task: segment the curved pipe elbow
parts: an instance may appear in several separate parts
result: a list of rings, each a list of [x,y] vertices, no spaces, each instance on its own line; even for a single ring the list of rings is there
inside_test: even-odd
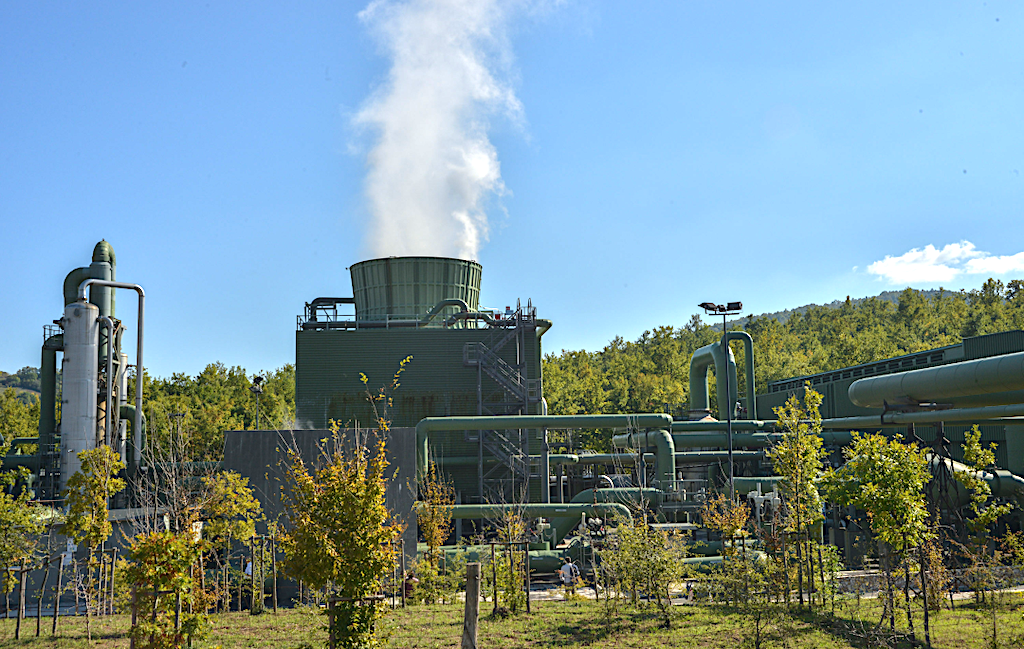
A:
[[[735,403],[737,379],[735,361],[732,351],[728,348],[728,356],[723,352],[721,343],[713,343],[697,349],[691,358],[690,371],[690,412],[710,412],[710,402],[707,373],[712,364],[716,371],[716,381],[719,398],[719,409],[721,414],[723,401],[727,403]],[[722,395],[726,395],[726,371],[731,382],[728,390],[732,396],[723,400]]]
[[[744,345],[746,388],[747,410],[748,417],[753,418],[757,416],[756,409],[756,397],[753,344],[753,340],[750,334],[744,331],[730,331],[726,333],[727,341],[736,340],[741,340]]]
[[[469,311],[468,304],[463,300],[456,298],[451,298],[442,300],[436,304],[434,308],[423,317],[420,321],[421,324],[427,324],[445,308],[452,306],[456,306],[460,309],[460,313],[465,313]]]

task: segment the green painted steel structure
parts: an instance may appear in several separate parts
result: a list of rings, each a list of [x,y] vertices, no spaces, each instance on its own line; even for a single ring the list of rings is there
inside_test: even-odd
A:
[[[367,395],[390,385],[403,360],[411,357],[401,373],[384,414],[392,426],[413,427],[427,417],[499,415],[540,415],[545,411],[542,399],[541,337],[551,323],[536,318],[536,311],[530,304],[501,312],[479,311],[481,268],[476,262],[428,257],[372,259],[350,267],[354,298],[317,298],[308,304],[296,331],[296,421],[301,427],[328,428],[332,420],[346,426],[372,426],[377,416]],[[528,460],[543,451],[543,430],[530,429],[511,437],[488,429],[439,432],[433,438],[431,452],[436,459],[460,458],[445,465],[445,472],[452,478],[463,502],[480,502],[488,488],[483,475],[498,489],[504,464],[513,464],[518,476],[509,477],[510,484],[530,483],[530,498],[542,500],[536,465]],[[337,304],[355,304],[354,317],[337,316]]]
[[[923,443],[931,445],[941,438],[934,422],[918,423],[925,419],[935,418],[936,413],[899,412],[878,407],[860,407],[850,399],[850,388],[853,383],[865,378],[886,377],[923,369],[945,367],[955,370],[952,365],[964,362],[977,367],[979,360],[1024,352],[1024,331],[1015,330],[964,339],[960,344],[952,345],[807,376],[795,377],[768,383],[764,393],[758,395],[755,416],[759,419],[774,419],[773,408],[781,405],[792,395],[801,395],[806,382],[823,395],[821,410],[825,426],[850,428],[864,430],[894,429],[905,436],[917,436]],[[1024,420],[1009,420],[1004,422],[988,421],[980,425],[983,444],[996,443],[997,464],[1019,475],[1024,474]],[[949,441],[948,450],[954,459],[962,459],[961,443],[974,422],[964,419],[973,415],[960,408],[942,427],[942,434]],[[989,403],[988,395],[957,396],[950,400],[964,405]],[[995,418],[996,410],[976,410],[977,421]],[[885,379],[881,383],[902,383],[899,378]],[[1015,413],[1012,408],[1004,408],[1004,417]],[[917,422],[912,435],[905,426]]]
[[[476,262],[448,258],[426,257],[394,257],[363,261],[351,266],[350,270],[358,321],[380,321],[399,318],[418,318],[430,311],[440,302],[447,299],[461,299],[471,311],[478,311],[482,267]],[[456,306],[448,306],[440,313],[449,316],[459,312]]]

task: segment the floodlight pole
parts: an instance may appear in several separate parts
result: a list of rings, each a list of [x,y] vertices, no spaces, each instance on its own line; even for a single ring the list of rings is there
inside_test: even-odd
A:
[[[727,421],[728,453],[730,496],[734,502],[736,498],[734,475],[734,445],[733,440],[732,417],[733,404],[732,401],[728,367],[728,360],[730,351],[727,338],[727,323],[726,325],[727,311],[723,310],[722,315],[723,319],[722,342],[724,363],[725,385],[726,390],[725,401],[726,405],[725,409]],[[722,404],[722,398],[720,395],[718,403]]]

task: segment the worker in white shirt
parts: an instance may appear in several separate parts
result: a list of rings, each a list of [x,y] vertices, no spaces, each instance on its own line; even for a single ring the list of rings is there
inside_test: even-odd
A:
[[[564,564],[559,570],[559,576],[563,584],[567,589],[571,589],[571,592],[575,593],[575,589],[576,581],[580,574],[578,567],[572,563],[567,555],[564,559]]]

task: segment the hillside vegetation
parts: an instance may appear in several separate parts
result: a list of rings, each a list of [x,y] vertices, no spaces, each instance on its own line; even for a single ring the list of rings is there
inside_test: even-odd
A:
[[[882,296],[855,301],[849,299],[837,306],[810,306],[792,311],[784,323],[772,317],[751,317],[742,328],[754,338],[756,384],[763,387],[766,382],[820,372],[957,343],[966,337],[1024,328],[1024,281],[1014,280],[1007,283],[990,279],[979,289],[958,292],[903,290],[895,302]],[[619,412],[684,411],[689,397],[689,362],[694,350],[720,339],[720,332],[696,316],[683,326],[662,325],[646,332],[633,342],[616,337],[604,349],[594,352],[565,350],[544,355],[544,392],[551,414]],[[742,347],[734,343],[734,352],[742,367]],[[740,375],[741,394],[745,378]]]

